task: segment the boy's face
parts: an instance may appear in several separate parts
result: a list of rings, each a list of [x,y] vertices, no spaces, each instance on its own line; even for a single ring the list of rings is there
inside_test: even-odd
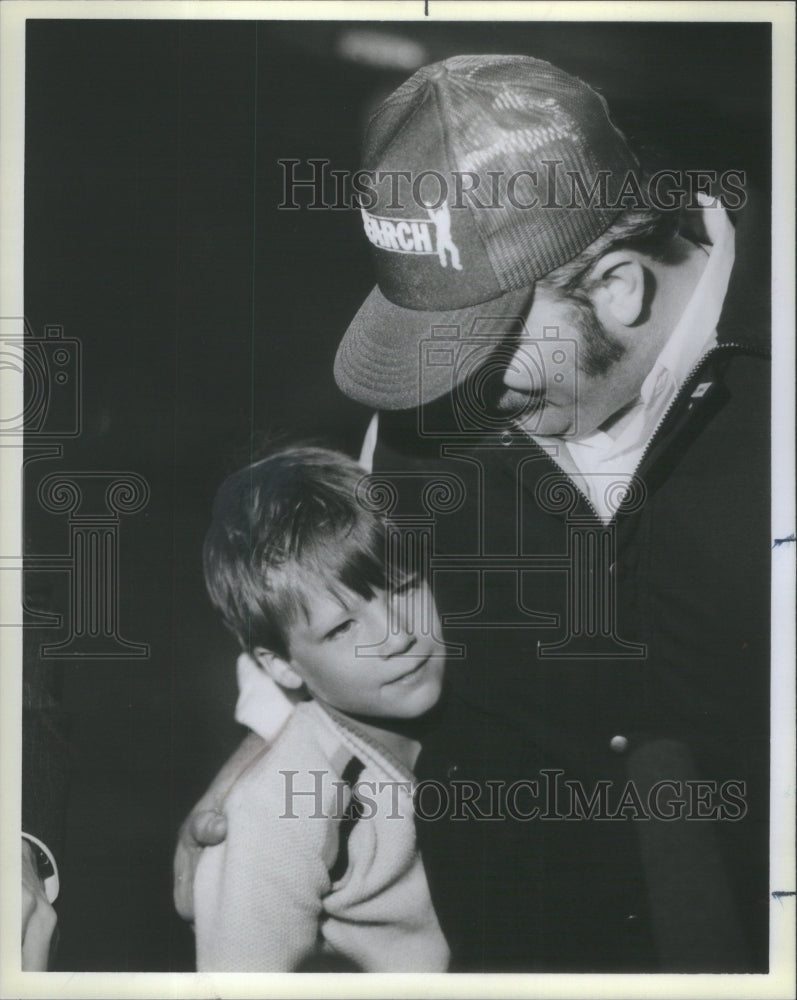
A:
[[[302,680],[314,697],[344,712],[380,718],[415,718],[430,709],[440,697],[444,666],[443,648],[438,639],[440,623],[428,583],[419,581],[396,592],[390,597],[382,590],[370,600],[348,591],[342,601],[324,588],[311,593],[309,621],[302,618],[288,630],[289,669]]]

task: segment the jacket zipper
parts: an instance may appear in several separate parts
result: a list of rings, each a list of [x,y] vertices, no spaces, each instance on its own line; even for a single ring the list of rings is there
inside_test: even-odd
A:
[[[752,348],[748,345],[736,342],[728,342],[717,345],[704,354],[689,372],[678,391],[671,401],[655,428],[643,450],[636,468],[641,468],[663,425],[671,413],[682,400],[687,389],[691,388],[691,384],[708,359],[719,353],[729,349],[740,349],[766,358],[769,354],[762,349]]]
[[[767,351],[738,342],[726,342],[715,346],[703,355],[693,367],[684,379],[678,391],[670,402],[659,420],[642,452],[634,471],[633,476],[642,467],[647,456],[658,436],[660,430],[673,410],[680,404],[699,371],[703,368],[708,359],[721,352],[728,349],[739,349],[763,357],[768,357]],[[585,501],[597,520],[603,525],[607,527],[616,521],[617,511],[608,522],[604,522],[591,500],[546,450],[537,445],[546,457],[550,464],[559,472],[566,476]]]

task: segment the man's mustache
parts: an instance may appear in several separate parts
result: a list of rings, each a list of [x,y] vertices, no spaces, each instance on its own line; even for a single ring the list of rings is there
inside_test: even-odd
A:
[[[525,414],[534,412],[542,408],[546,400],[546,392],[543,388],[527,391],[523,391],[510,388],[506,388],[496,397],[495,406],[499,413],[516,415],[521,413]]]

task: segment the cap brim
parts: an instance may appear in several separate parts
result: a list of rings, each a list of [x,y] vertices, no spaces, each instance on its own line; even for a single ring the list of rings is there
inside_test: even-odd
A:
[[[396,410],[413,408],[430,402],[448,393],[477,367],[510,333],[517,332],[526,315],[534,286],[528,285],[485,302],[452,311],[421,311],[400,307],[386,299],[377,286],[373,289],[352,321],[338,348],[334,366],[334,375],[339,388],[351,399],[377,409]]]

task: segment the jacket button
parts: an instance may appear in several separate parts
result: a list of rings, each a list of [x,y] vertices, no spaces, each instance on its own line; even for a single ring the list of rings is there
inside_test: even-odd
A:
[[[628,746],[628,741],[627,737],[618,734],[611,738],[609,745],[612,751],[618,754],[624,754]]]
[[[447,769],[446,775],[450,779],[456,778],[455,777],[459,771],[459,767],[457,763],[452,763]]]

